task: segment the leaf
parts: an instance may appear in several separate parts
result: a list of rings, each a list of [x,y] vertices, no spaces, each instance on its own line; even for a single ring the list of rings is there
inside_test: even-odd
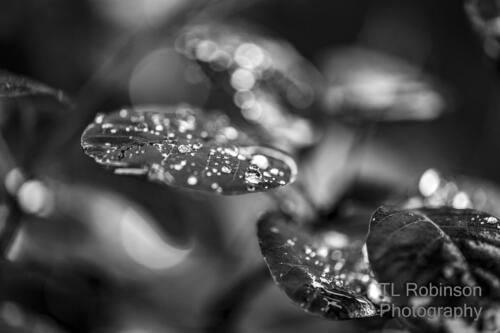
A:
[[[319,82],[319,75],[312,65],[306,62],[292,46],[281,40],[264,36],[251,26],[212,22],[189,27],[181,34],[176,43],[177,50],[189,58],[197,61],[218,89],[212,92],[212,100],[217,108],[239,110],[229,114],[237,122],[258,129],[260,134],[271,138],[277,146],[287,149],[294,149],[308,146],[316,142],[318,136],[311,122],[304,117],[313,117],[312,107],[316,99]]]
[[[218,114],[204,114],[199,110],[184,106],[177,107],[144,107],[114,112],[108,115],[98,114],[93,124],[89,125],[83,133],[81,143],[84,151],[98,163],[113,169],[116,174],[133,175],[147,175],[149,180],[180,187],[223,194],[239,194],[272,189],[294,181],[297,166],[291,157],[275,149],[258,146],[242,132],[233,127],[225,116]]]
[[[328,82],[328,88],[324,90],[323,105],[326,113],[346,119],[365,119],[379,121],[418,121],[431,120],[440,116],[448,106],[448,101],[439,84],[420,71],[420,69],[398,58],[382,53],[366,49],[353,47],[334,51],[327,54],[322,71]]]
[[[392,283],[396,292],[401,297],[393,297],[393,301],[404,304],[411,304],[426,298],[408,291],[406,283],[415,283],[418,287],[431,285],[456,287],[463,291],[465,287],[476,291],[471,295],[464,294],[452,295],[442,292],[425,300],[425,305],[440,304],[447,306],[457,306],[463,304],[482,307],[486,309],[497,304],[500,294],[500,225],[498,219],[488,214],[470,209],[456,209],[448,207],[400,210],[381,207],[372,216],[367,244],[368,257],[372,268],[379,282]]]
[[[340,233],[326,233],[318,235],[313,235],[299,228],[290,217],[279,213],[272,213],[264,216],[258,223],[258,234],[261,251],[275,281],[295,303],[299,304],[306,311],[331,319],[344,319],[370,317],[378,315],[378,308],[375,302],[381,301],[377,283],[372,276],[369,266],[363,259],[360,243],[349,244],[349,240]]]
[[[495,0],[466,0],[465,5],[465,10],[468,18],[472,26],[482,38],[484,51],[490,57],[494,59],[498,59],[500,52],[500,31],[498,28],[498,19],[500,15],[500,3]]]
[[[62,91],[51,88],[43,84],[22,76],[16,75],[4,70],[0,70],[0,99],[16,98],[43,97],[48,97],[58,104],[69,104],[69,100]]]

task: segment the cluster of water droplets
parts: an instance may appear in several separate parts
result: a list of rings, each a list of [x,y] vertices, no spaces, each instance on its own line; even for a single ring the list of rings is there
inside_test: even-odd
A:
[[[445,177],[438,171],[432,168],[425,171],[421,176],[419,180],[418,187],[419,195],[411,197],[404,205],[405,208],[410,208],[427,207],[431,208],[444,207],[452,207],[458,209],[474,209],[498,216],[500,213],[497,203],[500,198],[500,191],[494,186],[484,181],[469,178],[461,176],[455,177]]]
[[[206,71],[217,73],[223,72],[227,74],[227,82],[232,89],[233,99],[234,104],[240,109],[242,117],[251,123],[259,125],[267,131],[269,135],[280,141],[288,140],[293,146],[303,146],[308,145],[314,141],[316,136],[310,122],[301,117],[289,113],[288,110],[293,109],[299,111],[310,107],[315,98],[314,70],[304,64],[305,60],[288,44],[254,34],[240,28],[218,24],[206,24],[188,28],[178,39],[176,45],[177,50],[189,58],[202,64]],[[208,73],[209,78],[215,76]]]
[[[278,186],[283,186],[294,179],[296,171],[295,163],[291,157],[279,151],[269,148],[260,147],[244,133],[232,126],[225,114],[203,113],[201,110],[185,105],[174,107],[143,107],[135,109],[125,109],[106,115],[98,113],[94,122],[85,131],[82,137],[82,145],[86,153],[95,159],[98,163],[113,167],[116,174],[146,175],[153,181],[190,188],[228,194],[268,190]]]

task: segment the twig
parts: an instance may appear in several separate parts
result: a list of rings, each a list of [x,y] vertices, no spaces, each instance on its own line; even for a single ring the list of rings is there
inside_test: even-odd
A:
[[[6,212],[7,216],[5,220],[4,226],[0,230],[0,255],[2,258],[6,258],[10,247],[19,231],[22,213],[16,202],[12,198],[8,197],[6,205],[8,207]]]
[[[10,171],[16,167],[16,163],[6,142],[2,134],[0,132],[0,179],[3,183],[4,182],[7,175]]]
[[[0,230],[0,256],[4,258],[6,257],[8,249],[15,238],[20,227],[20,220],[22,213],[16,202],[10,195],[6,193],[6,197],[7,217],[5,218],[4,225]],[[16,163],[6,142],[2,134],[0,132],[0,181],[2,182],[0,185],[0,189],[4,188],[5,181],[10,171],[16,168]]]
[[[266,266],[262,264],[244,276],[215,300],[210,306],[209,310],[209,318],[213,318],[213,322],[206,327],[205,333],[233,333],[237,332],[237,328],[238,320],[248,304],[258,293],[257,293],[270,279],[269,271]]]

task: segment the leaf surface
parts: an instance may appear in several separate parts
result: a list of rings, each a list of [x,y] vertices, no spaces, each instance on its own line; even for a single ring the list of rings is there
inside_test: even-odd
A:
[[[93,124],[89,125],[82,135],[81,143],[84,151],[98,163],[113,169],[116,174],[137,175],[146,175],[149,180],[180,187],[225,194],[239,194],[272,189],[293,181],[296,173],[296,164],[291,157],[280,151],[258,145],[244,133],[233,127],[225,115],[215,114],[206,114],[197,109],[186,106],[176,107],[143,107],[130,110],[126,109],[106,115],[101,114],[97,116]]]
[[[288,297],[307,311],[331,319],[344,319],[369,317],[377,315],[378,307],[375,302],[380,301],[379,287],[373,278],[367,264],[363,259],[361,242],[350,244],[347,237],[335,232],[325,233],[314,235],[295,225],[292,219],[280,213],[274,213],[264,216],[258,223],[258,235],[262,253],[276,283],[284,290]]]

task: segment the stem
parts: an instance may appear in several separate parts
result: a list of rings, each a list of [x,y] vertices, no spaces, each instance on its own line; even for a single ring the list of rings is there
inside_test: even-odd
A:
[[[6,258],[8,254],[9,249],[19,231],[22,213],[20,209],[16,203],[12,198],[8,198],[6,206],[7,206],[7,216],[4,221],[5,222],[3,227],[0,231],[0,255],[2,258]]]
[[[12,154],[2,134],[0,132],[0,179],[3,183],[4,182],[7,175],[12,169],[16,168],[16,164]]]
[[[209,308],[209,318],[213,318],[213,322],[205,329],[205,333],[233,333],[237,332],[237,328],[238,320],[251,300],[255,297],[269,279],[269,272],[266,265],[262,264],[257,267],[244,276],[215,300]]]
[[[23,214],[12,196],[6,193],[5,207],[7,216],[5,218],[4,225],[0,230],[0,255],[3,259],[6,257],[9,248],[15,238],[20,227],[20,219]],[[2,134],[0,132],[0,180],[3,184],[0,184],[0,189],[5,188],[5,180],[10,171],[16,168],[16,163]]]
[[[346,161],[346,165],[353,161],[354,157],[356,157],[358,152],[363,148],[365,144],[369,139],[373,137],[376,132],[377,128],[378,121],[377,119],[364,123],[355,130],[356,134],[353,145],[352,145],[350,150],[348,154],[348,157]],[[356,182],[359,177],[360,171],[360,165],[359,161],[354,161],[354,166],[356,166],[354,173],[353,181]]]
[[[319,207],[319,216],[324,218],[328,216],[331,220],[332,213],[338,208],[337,203],[341,201],[348,193],[349,190],[359,179],[361,171],[361,161],[363,157],[360,153],[369,139],[373,137],[376,132],[379,118],[374,120],[365,122],[358,122],[353,125],[354,138],[346,153],[346,157],[343,163],[342,169],[344,174],[348,172],[350,173],[345,176],[349,179],[344,185],[343,192],[337,197],[332,199],[337,199],[336,202],[330,202],[326,205]],[[332,183],[332,179],[328,179],[327,182],[329,187],[333,187],[336,185]],[[381,112],[380,118],[384,115]]]

